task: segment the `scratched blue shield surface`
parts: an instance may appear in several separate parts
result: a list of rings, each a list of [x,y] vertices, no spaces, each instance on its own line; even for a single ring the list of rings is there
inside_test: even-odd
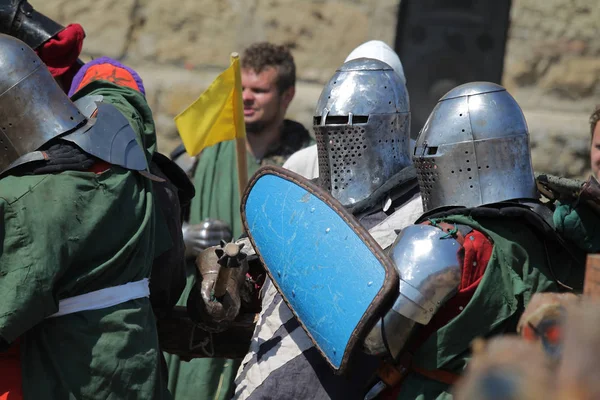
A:
[[[384,285],[386,270],[370,248],[343,217],[322,200],[296,183],[277,175],[267,174],[259,177],[248,192],[243,206],[245,213],[245,222],[248,232],[272,279],[312,339],[335,370],[340,368],[351,348],[350,344],[365,313]]]

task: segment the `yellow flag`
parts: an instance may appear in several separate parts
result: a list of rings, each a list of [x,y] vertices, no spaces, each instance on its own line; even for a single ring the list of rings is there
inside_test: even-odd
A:
[[[231,58],[231,65],[214,80],[206,91],[201,94],[199,98],[174,119],[181,138],[188,154],[193,157],[198,154],[206,147],[228,140],[245,137],[245,128],[243,111],[239,55],[235,54]]]

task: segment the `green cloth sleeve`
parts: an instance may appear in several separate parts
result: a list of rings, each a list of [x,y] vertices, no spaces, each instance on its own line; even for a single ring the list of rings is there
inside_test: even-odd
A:
[[[34,238],[44,227],[35,224],[31,224],[24,220],[28,215],[19,212],[18,198],[26,193],[21,187],[19,191],[14,193],[14,198],[0,198],[0,216],[3,222],[0,232],[0,240],[2,244],[2,251],[0,255],[0,336],[9,343],[47,316],[59,310],[57,302],[52,295],[52,282],[65,271],[60,267],[64,265],[62,257],[67,255],[65,251],[53,255],[52,261],[47,257],[52,250],[41,244],[39,238],[34,244]],[[34,187],[43,181],[44,177],[40,176],[35,179],[28,179]],[[30,218],[35,219],[35,212],[31,212]],[[53,239],[61,240],[60,236]]]
[[[589,252],[600,252],[600,217],[593,210],[583,203],[578,204],[562,203],[557,202],[557,206],[553,216],[553,220],[556,231],[580,249]]]

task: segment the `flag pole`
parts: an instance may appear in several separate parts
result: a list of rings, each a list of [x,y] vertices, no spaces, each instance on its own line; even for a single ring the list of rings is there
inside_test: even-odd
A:
[[[235,74],[236,72],[235,83],[236,87],[234,99],[235,119],[236,129],[238,130],[236,136],[236,154],[238,178],[238,186],[240,202],[242,198],[248,182],[246,139],[245,123],[243,116],[243,102],[242,97],[241,74],[240,68],[236,68]],[[239,58],[239,54],[237,52],[233,52],[230,57],[232,63]]]

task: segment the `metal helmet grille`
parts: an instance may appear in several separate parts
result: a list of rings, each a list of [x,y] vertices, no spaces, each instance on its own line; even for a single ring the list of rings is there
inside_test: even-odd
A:
[[[346,189],[352,181],[353,177],[352,171],[358,163],[359,165],[364,152],[367,148],[364,135],[365,129],[359,126],[341,126],[318,127],[319,133],[317,142],[317,146],[321,148],[321,152],[328,154],[328,158],[323,158],[319,160],[319,169],[323,171],[324,178],[323,183],[329,191]]]
[[[429,204],[432,196],[432,192],[435,188],[439,179],[439,175],[437,171],[437,166],[434,158],[414,157],[413,161],[417,173],[417,177],[422,199],[424,205]]]
[[[329,145],[330,139],[326,128],[319,126],[313,126],[317,146],[318,158],[319,182],[320,186],[331,192],[331,173],[329,160],[330,158],[330,154]]]
[[[425,211],[446,206],[457,206],[474,207],[513,199],[538,198],[531,161],[527,125],[518,104],[501,86],[487,83],[470,83],[454,89],[441,99],[432,112],[417,140],[413,161],[415,165]]]
[[[369,117],[369,122],[364,124],[350,125],[327,125],[314,127],[319,157],[319,174],[322,186],[344,205],[353,204],[366,198],[375,190],[401,169],[410,164],[409,151],[409,140],[407,136],[399,133],[409,129],[409,115],[391,114],[393,115],[373,115]]]
[[[389,66],[376,60],[359,59],[347,62],[333,77],[323,91],[317,107],[314,129],[318,152],[320,184],[344,205],[350,205],[365,199],[394,175],[411,163],[409,149],[410,114],[405,86]]]

